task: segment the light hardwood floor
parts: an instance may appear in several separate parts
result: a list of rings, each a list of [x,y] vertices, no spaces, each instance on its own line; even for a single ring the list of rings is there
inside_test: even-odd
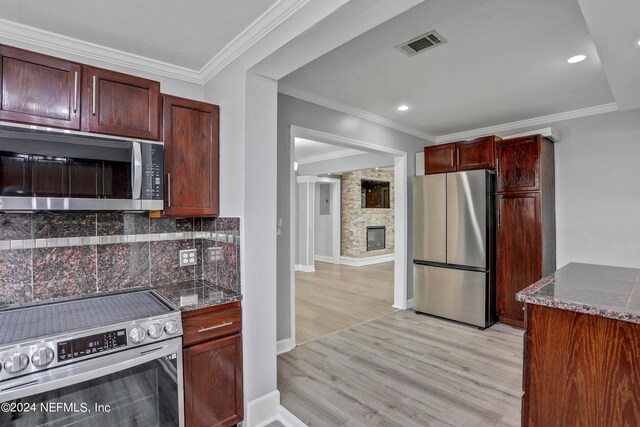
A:
[[[393,283],[394,261],[367,266],[357,267],[320,262],[315,263],[316,271],[312,273],[296,272],[296,343],[299,344],[394,311],[393,305]]]
[[[378,319],[314,340],[278,357],[278,385],[283,406],[310,426],[519,426],[520,422],[523,333],[511,327],[498,324],[484,331],[407,311],[399,311]]]

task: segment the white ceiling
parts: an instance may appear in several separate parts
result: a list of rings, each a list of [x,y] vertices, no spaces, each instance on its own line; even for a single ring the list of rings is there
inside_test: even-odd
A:
[[[2,0],[0,18],[99,45],[182,67],[199,70],[238,35],[277,2],[276,0],[192,0],[186,1],[164,0],[111,0],[104,2],[81,0]]]
[[[336,158],[345,157],[366,153],[367,152],[354,149],[350,149],[336,145],[332,145],[307,139],[296,137],[294,142],[295,150],[295,160],[302,163],[308,163],[332,159]]]
[[[428,0],[369,31],[310,63],[282,79],[278,84],[283,92],[307,95],[311,98],[326,99],[369,112],[431,134],[441,135],[553,114],[610,103],[614,100],[593,42],[577,0]],[[408,58],[393,47],[435,28],[449,43]],[[570,65],[565,60],[580,52],[589,58],[582,63]],[[412,108],[403,114],[395,109],[398,104],[407,104]]]

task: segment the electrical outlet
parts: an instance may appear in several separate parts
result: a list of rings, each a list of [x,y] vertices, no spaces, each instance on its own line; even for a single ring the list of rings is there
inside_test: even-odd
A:
[[[187,306],[194,305],[198,303],[198,294],[191,294],[193,295],[188,295],[180,296],[180,306],[182,307]]]
[[[222,258],[222,249],[219,247],[209,247],[211,248],[207,248],[207,258],[208,262],[216,262],[221,260]]]
[[[179,265],[180,267],[197,265],[197,249],[190,249],[186,250],[179,250]]]

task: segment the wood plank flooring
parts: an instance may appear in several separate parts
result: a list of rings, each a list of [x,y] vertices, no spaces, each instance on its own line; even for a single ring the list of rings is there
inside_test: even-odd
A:
[[[300,344],[356,324],[364,322],[394,311],[393,305],[393,285],[394,261],[367,266],[357,267],[320,262],[315,263],[316,271],[312,273],[296,272],[296,343]]]
[[[399,311],[375,320],[314,340],[278,357],[278,385],[283,406],[310,426],[519,426],[522,391],[522,364],[523,332],[500,323],[484,331],[407,311]]]

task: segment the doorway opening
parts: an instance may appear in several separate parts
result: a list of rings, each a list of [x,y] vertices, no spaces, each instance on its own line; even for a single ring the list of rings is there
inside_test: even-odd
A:
[[[291,126],[291,159],[296,159],[296,139],[305,139],[339,147],[343,155],[370,154],[387,157],[387,163],[361,170],[320,170],[308,167],[307,162],[291,162],[291,242],[290,315],[291,334],[287,348],[279,348],[279,352],[286,351],[301,343],[406,307],[407,303],[407,255],[406,251],[407,203],[407,156],[404,152],[305,128]],[[387,211],[392,213],[389,224],[378,218],[367,223],[355,221],[352,229],[347,226],[351,214],[345,207],[343,196],[347,192],[354,193],[355,200],[353,204],[363,211],[375,212],[381,219]],[[353,177],[358,186],[346,189],[344,176],[350,173],[363,173],[369,170],[378,174]],[[348,249],[346,241],[360,240]],[[326,302],[322,308],[317,301]],[[325,315],[319,312],[327,308]],[[384,180],[385,174],[392,178]]]

